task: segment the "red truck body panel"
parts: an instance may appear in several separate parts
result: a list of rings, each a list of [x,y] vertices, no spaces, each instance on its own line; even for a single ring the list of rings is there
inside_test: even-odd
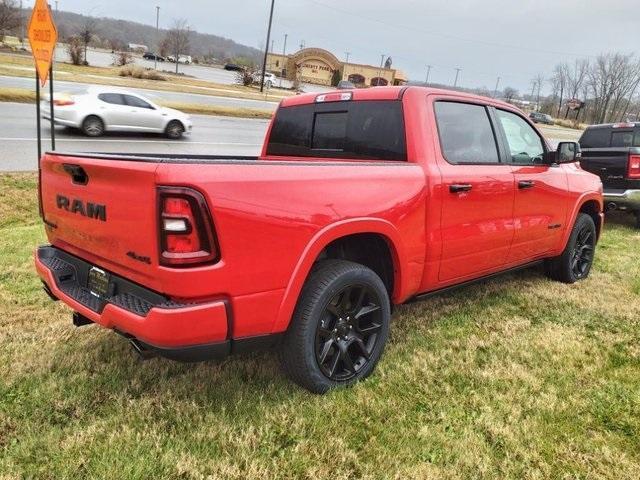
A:
[[[577,163],[558,166],[476,165],[453,165],[443,157],[433,105],[438,99],[486,105],[518,113],[512,106],[482,97],[433,89],[392,87],[355,90],[351,101],[385,100],[402,102],[405,126],[407,162],[278,156],[266,154],[271,125],[260,159],[166,159],[46,154],[42,160],[42,195],[48,239],[53,246],[187,306],[168,313],[155,306],[144,320],[110,305],[100,314],[91,312],[57,288],[47,266],[36,256],[37,270],[54,295],[95,322],[161,346],[191,345],[279,333],[287,329],[303,284],[319,255],[331,242],[353,234],[377,234],[387,242],[393,260],[393,303],[401,303],[415,295],[440,289],[561,253],[580,207],[590,200],[602,211],[601,185],[597,178],[581,170]],[[201,193],[209,208],[221,255],[216,263],[187,268],[171,268],[160,264],[157,186],[183,186]],[[60,195],[69,200],[79,199],[86,211],[89,202],[106,206],[106,221],[90,217],[59,204]],[[309,94],[283,99],[280,109],[315,103],[319,95]],[[80,165],[90,179],[86,185],[73,184],[65,165]],[[472,191],[454,195],[449,191],[450,184],[472,184]],[[535,180],[537,188],[525,191],[517,189],[520,180]]]

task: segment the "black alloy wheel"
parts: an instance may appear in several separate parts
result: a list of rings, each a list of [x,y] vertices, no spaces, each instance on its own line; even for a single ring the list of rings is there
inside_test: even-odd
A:
[[[350,285],[337,292],[326,306],[316,332],[315,347],[316,360],[323,374],[328,378],[335,381],[342,382],[352,379],[365,367],[371,358],[376,346],[383,323],[380,301],[373,289],[365,285]]]
[[[561,255],[546,260],[545,265],[546,274],[552,279],[569,284],[582,280],[588,277],[595,257],[595,248],[597,241],[597,232],[594,220],[591,216],[585,213],[579,213],[564,250]]]
[[[291,322],[281,344],[280,355],[282,366],[291,379],[311,392],[321,394],[336,388],[350,386],[368,377],[374,370],[383,353],[389,333],[391,310],[389,293],[384,283],[376,273],[364,265],[345,260],[327,259],[318,262],[311,271],[300,294]]]
[[[570,266],[573,274],[576,279],[582,279],[587,275],[594,258],[595,244],[595,233],[589,225],[584,225],[578,232],[571,256]]]

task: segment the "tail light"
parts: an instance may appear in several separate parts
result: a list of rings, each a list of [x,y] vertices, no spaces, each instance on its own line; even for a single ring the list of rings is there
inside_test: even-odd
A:
[[[217,261],[219,256],[213,223],[204,197],[198,192],[190,188],[176,187],[158,187],[159,207],[160,264],[174,267],[199,265]]]
[[[72,100],[70,99],[54,99],[53,104],[56,106],[70,106],[75,104],[76,103]]]
[[[627,177],[630,179],[640,179],[640,155],[630,155],[628,165],[628,172]]]

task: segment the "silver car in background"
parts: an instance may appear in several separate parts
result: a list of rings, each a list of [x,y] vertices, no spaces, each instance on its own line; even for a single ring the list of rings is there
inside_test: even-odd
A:
[[[80,129],[88,137],[100,137],[106,132],[129,132],[160,133],[171,139],[180,139],[183,135],[192,133],[192,122],[190,116],[180,111],[156,105],[148,99],[137,94],[123,90],[104,88],[92,88],[85,93],[77,95],[54,94],[54,124]],[[50,120],[49,98],[42,100],[42,115],[46,120]]]

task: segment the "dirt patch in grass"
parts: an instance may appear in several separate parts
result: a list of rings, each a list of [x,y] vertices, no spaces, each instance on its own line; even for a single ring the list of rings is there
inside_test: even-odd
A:
[[[237,357],[218,363],[183,365],[160,359],[140,363],[121,337],[97,327],[72,328],[69,309],[46,299],[32,265],[32,249],[46,238],[37,217],[35,174],[0,175],[0,478],[162,478],[263,479],[267,478],[398,479],[411,478],[478,479],[567,478],[640,479],[640,334],[636,287],[640,274],[640,235],[625,216],[609,217],[590,279],[572,286],[552,283],[536,268],[507,276],[396,309],[390,341],[376,373],[361,385],[319,397],[298,389],[281,375],[273,352]]]

